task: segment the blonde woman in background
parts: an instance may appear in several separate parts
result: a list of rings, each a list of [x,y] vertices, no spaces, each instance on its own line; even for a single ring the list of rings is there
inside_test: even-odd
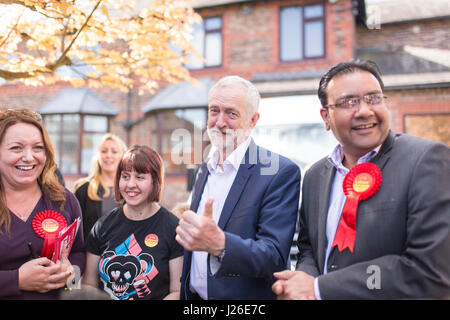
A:
[[[117,167],[121,159],[127,148],[124,142],[116,135],[109,133],[103,136],[93,160],[91,172],[87,178],[81,179],[75,183],[75,194],[80,204],[83,216],[83,226],[85,241],[91,229],[99,217],[106,214],[119,205],[114,199],[114,184]]]

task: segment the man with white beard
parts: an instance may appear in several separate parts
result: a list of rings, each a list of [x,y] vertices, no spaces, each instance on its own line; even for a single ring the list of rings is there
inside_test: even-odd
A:
[[[207,131],[214,148],[212,155],[198,170],[192,196],[191,210],[184,212],[178,226],[176,239],[185,249],[180,299],[274,299],[275,295],[270,288],[274,281],[273,273],[286,268],[297,216],[300,188],[300,169],[290,160],[256,145],[249,135],[259,119],[258,107],[260,96],[253,84],[239,76],[228,76],[218,81],[210,91],[209,96]]]

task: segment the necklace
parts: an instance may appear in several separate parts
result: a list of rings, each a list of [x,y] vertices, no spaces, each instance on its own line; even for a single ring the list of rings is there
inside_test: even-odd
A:
[[[29,216],[30,216],[31,212],[28,214],[22,214],[15,212],[14,213],[15,215],[19,217],[22,221],[26,222],[27,221]]]
[[[14,204],[8,207],[11,212],[12,212],[23,221],[26,222],[36,206],[41,196],[40,192],[39,194],[35,195],[31,195],[27,200],[23,199],[23,201],[16,201],[14,206]],[[24,203],[24,202],[28,202],[29,203]]]
[[[23,221],[25,222],[27,221],[29,216],[33,213],[33,211],[37,204],[37,202],[33,202],[25,207],[24,206],[12,208],[13,209],[10,208],[11,211]]]
[[[17,207],[13,212],[23,221],[26,222],[29,217],[33,211],[35,206],[36,206],[36,203],[31,203],[33,204],[29,205],[25,208],[20,208],[20,210],[19,211]]]

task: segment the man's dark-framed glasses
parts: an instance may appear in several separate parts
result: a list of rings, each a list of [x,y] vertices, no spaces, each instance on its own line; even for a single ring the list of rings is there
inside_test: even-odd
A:
[[[330,108],[351,109],[358,109],[361,103],[361,97],[359,96],[350,96],[352,97],[348,97],[341,99],[341,101],[333,105],[327,105],[326,108]],[[371,106],[375,106],[378,105],[388,98],[382,93],[370,93],[372,94],[367,94],[362,97],[365,103]]]

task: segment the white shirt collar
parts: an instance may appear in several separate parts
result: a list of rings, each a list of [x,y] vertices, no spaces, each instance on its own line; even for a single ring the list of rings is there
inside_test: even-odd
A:
[[[232,167],[237,171],[243,159],[251,141],[250,135],[246,140],[239,145],[225,160],[223,164],[224,168]],[[214,146],[210,157],[207,162],[207,167],[210,173],[216,172],[217,170],[221,170],[218,165],[219,157],[219,150]]]

